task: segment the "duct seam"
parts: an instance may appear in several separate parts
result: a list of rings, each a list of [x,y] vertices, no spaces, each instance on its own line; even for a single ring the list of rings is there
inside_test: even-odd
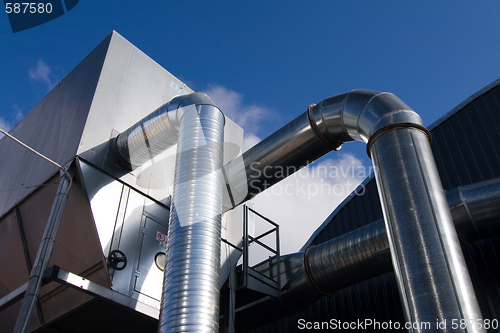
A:
[[[389,125],[382,128],[373,134],[368,141],[366,148],[367,155],[371,160],[371,148],[376,139],[388,132],[394,130],[398,129],[411,128],[416,129],[424,133],[428,138],[430,143],[432,143],[432,136],[429,130],[428,131],[425,127],[418,124],[410,123],[397,123],[395,124]]]

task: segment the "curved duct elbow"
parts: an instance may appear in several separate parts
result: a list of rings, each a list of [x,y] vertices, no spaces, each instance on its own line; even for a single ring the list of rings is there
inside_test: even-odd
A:
[[[338,149],[342,143],[352,141],[361,141],[368,143],[373,136],[381,131],[392,129],[397,126],[406,127],[414,127],[427,132],[419,115],[392,93],[363,90],[354,90],[350,92],[328,98],[308,110],[312,126],[322,141],[333,149]]]
[[[367,152],[370,157],[370,148],[375,139],[387,131],[397,128],[411,127],[426,133],[429,138],[430,134],[425,128],[419,115],[392,93],[363,90],[353,90],[353,91],[327,98],[316,105],[312,104],[307,111],[244,153],[243,160],[246,176],[244,181],[234,182],[248,200],[310,163],[331,151],[340,149],[343,143],[356,140],[368,143]],[[265,172],[279,169],[286,172]]]
[[[200,93],[193,93],[188,95],[176,96],[144,118],[117,136],[115,140],[115,153],[123,168],[132,170],[142,165],[148,161],[154,158],[177,143],[181,120],[186,111],[195,105],[210,105],[216,107],[212,100],[206,94]]]

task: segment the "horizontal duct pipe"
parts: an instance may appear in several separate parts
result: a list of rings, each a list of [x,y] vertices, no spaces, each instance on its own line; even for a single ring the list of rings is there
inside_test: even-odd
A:
[[[367,225],[311,248],[305,252],[299,252],[307,266],[302,273],[309,280],[311,285],[322,295],[331,294],[341,289],[393,270],[391,262],[387,234],[383,218]],[[482,239],[500,235],[500,177],[489,180],[455,188],[446,193],[447,200],[452,214],[454,223],[466,245]],[[300,294],[302,291],[293,291],[294,280],[284,277],[289,283],[282,289],[282,297],[288,304],[292,300],[287,298],[287,293]],[[295,272],[295,278],[299,281],[303,280]],[[460,192],[460,198],[456,194]]]
[[[482,318],[466,266],[429,143],[430,133],[423,125],[421,118],[409,107],[393,94],[364,90],[355,90],[350,92],[325,99],[317,105],[311,105],[306,112],[243,154],[241,163],[245,169],[246,178],[244,182],[240,177],[234,177],[238,168],[227,165],[225,169],[235,197],[249,199],[333,149],[338,149],[343,143],[351,141],[364,141],[367,145],[367,153],[372,159],[394,267],[401,300],[407,322],[464,320],[468,322]],[[268,172],[274,168],[279,168],[286,172]],[[483,332],[474,328],[466,331]]]
[[[496,178],[487,181],[470,184],[471,185],[461,186],[447,192],[446,195],[453,220],[459,236],[465,244],[469,244],[481,239],[500,234],[500,229],[498,226],[498,221],[500,217],[500,178]]]
[[[284,311],[276,311],[284,316],[299,312],[324,295],[331,295],[337,291],[393,270],[387,234],[384,220],[380,219],[367,225],[310,248],[304,252],[294,253],[281,257],[281,280],[285,282],[279,299],[271,299],[266,302],[273,302],[275,307],[281,306]],[[446,196],[454,219],[455,228],[462,230],[460,233],[462,238],[474,241],[500,235],[500,177],[489,180],[459,187],[447,192]],[[266,317],[253,312],[252,318]],[[256,327],[265,323],[255,323]],[[456,194],[460,192],[460,199]],[[255,308],[248,311],[257,311]]]

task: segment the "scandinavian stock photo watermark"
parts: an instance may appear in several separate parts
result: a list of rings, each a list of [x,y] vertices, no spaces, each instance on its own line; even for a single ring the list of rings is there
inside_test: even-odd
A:
[[[316,196],[346,196],[354,192],[355,195],[363,195],[365,192],[365,188],[360,182],[372,174],[375,170],[373,166],[351,165],[319,164],[315,166],[293,167],[295,166],[266,166],[262,167],[259,163],[255,162],[250,165],[251,172],[247,177],[248,189],[254,195],[260,194],[270,196],[300,196],[308,200]]]

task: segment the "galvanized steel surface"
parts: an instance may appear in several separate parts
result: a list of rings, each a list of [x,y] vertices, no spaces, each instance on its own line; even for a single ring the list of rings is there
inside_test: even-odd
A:
[[[379,137],[372,146],[372,156],[388,234],[391,249],[393,265],[400,290],[401,297],[408,321],[414,323],[448,321],[447,329],[451,330],[451,319],[465,320],[469,323],[482,320],[481,314],[447,204],[432,154],[428,138],[424,133],[414,129],[398,129],[387,133]],[[484,329],[479,329],[471,325],[468,329],[462,329],[463,332],[484,332]]]
[[[368,225],[312,248],[308,252],[308,261],[310,268],[311,276],[318,288],[325,294],[331,294],[338,290],[373,277],[390,271],[391,269],[389,246],[384,220],[379,220]]]
[[[369,140],[372,136],[385,128],[396,125],[416,127],[424,129],[422,120],[417,114],[396,96],[390,93],[365,90],[354,90],[350,92],[330,97],[310,108],[304,113],[244,153],[243,158],[247,179],[240,180],[235,188],[241,191],[247,190],[248,194],[245,200],[250,199],[310,163],[334,149],[338,149],[343,143],[356,140],[371,144]],[[280,169],[284,172],[273,172]]]
[[[333,144],[338,143],[342,143],[355,140],[367,143],[374,134],[385,127],[399,123],[403,124],[424,125],[418,115],[402,101],[396,96],[390,93],[365,90],[354,90],[350,92],[330,97],[322,101],[311,109],[311,120],[318,130],[321,137]]]
[[[177,143],[178,131],[178,126],[174,126],[169,120],[167,111],[168,103],[162,106],[118,136],[116,139],[116,149],[123,162],[130,165],[131,170],[141,166]]]
[[[224,178],[221,171],[223,159],[223,135],[224,117],[216,107],[208,105],[199,105],[186,111],[180,125],[177,154],[173,201],[167,243],[166,262],[159,327],[159,332],[218,332],[219,310],[220,238]]]
[[[500,229],[498,225],[500,218],[500,177],[486,181],[462,186],[447,192],[446,196],[449,204],[452,217],[460,237],[465,243],[469,245],[477,240],[495,236],[500,233]]]
[[[311,126],[307,113],[307,111],[279,130],[257,144],[243,154],[243,161],[246,174],[246,179],[240,179],[240,185],[235,185],[235,189],[243,193],[247,193],[245,200],[250,199],[276,183],[297,171],[330,151],[329,147],[323,145]],[[278,173],[272,168],[281,168],[286,172]]]
[[[500,79],[471,97],[451,111],[430,127],[433,138],[431,145],[444,189],[449,190],[461,186],[500,176],[500,146],[495,142],[500,142]],[[393,272],[344,289],[332,296],[322,298],[302,312],[263,327],[254,332],[298,332],[297,321],[302,318],[308,321],[337,319],[345,321],[369,318],[385,321],[401,322],[405,321],[398,300]],[[498,237],[478,241],[469,247],[461,246],[481,309],[484,319],[497,319],[500,310],[500,244]],[[328,218],[310,244],[320,244],[381,218],[382,213],[375,180],[371,176],[361,190],[362,195],[353,195],[343,202],[341,208]]]

